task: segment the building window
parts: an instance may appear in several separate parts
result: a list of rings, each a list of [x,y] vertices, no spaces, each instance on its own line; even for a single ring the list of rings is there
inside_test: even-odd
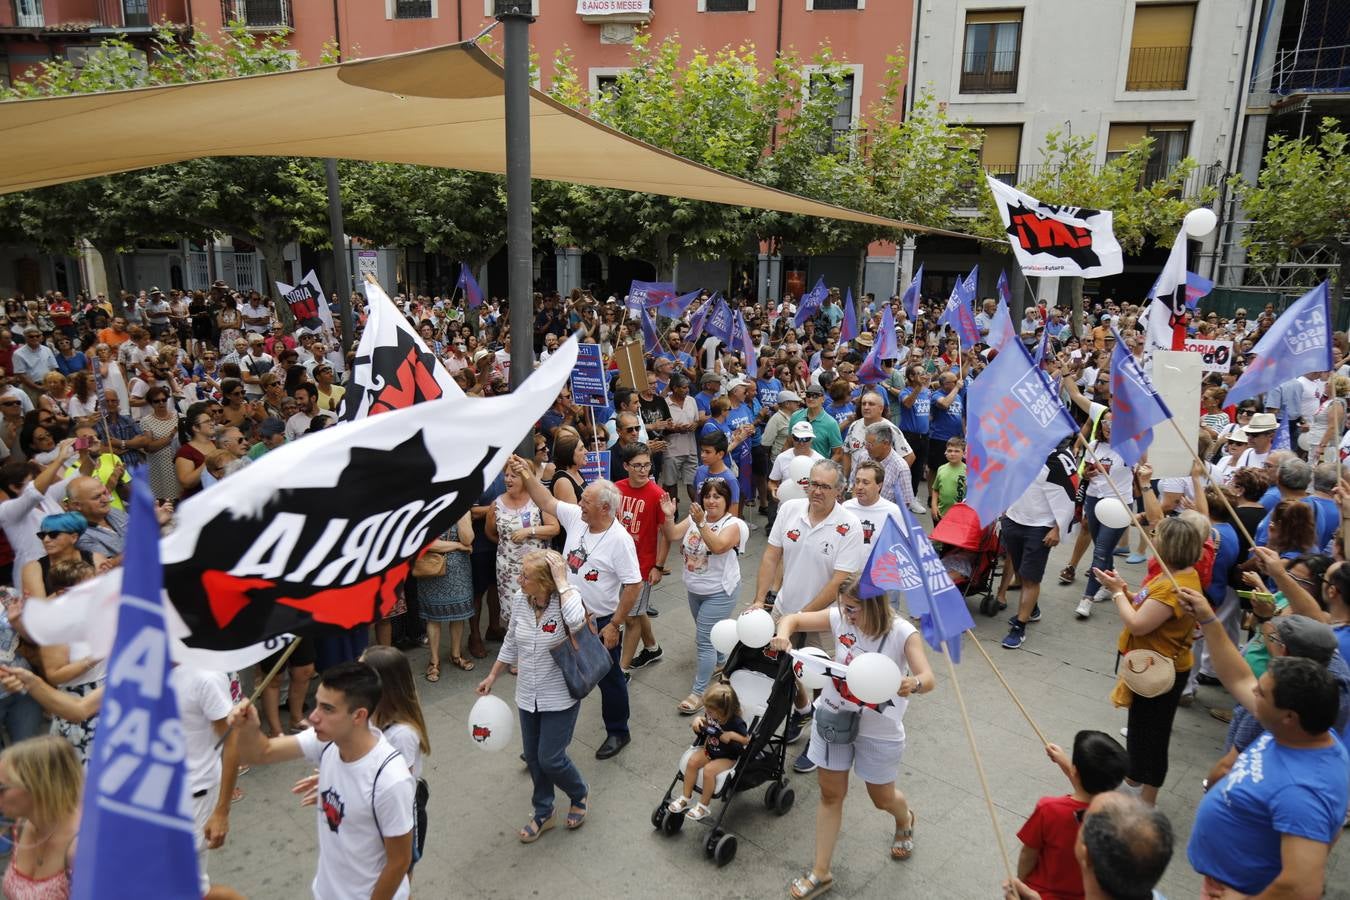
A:
[[[390,18],[397,19],[425,19],[434,18],[436,14],[433,0],[392,0],[392,6]]]
[[[1126,83],[1126,91],[1153,91],[1186,90],[1196,8],[1194,3],[1170,4],[1144,4],[1136,5]]]
[[[1152,137],[1154,141],[1143,177],[1145,184],[1166,177],[1187,154],[1191,125],[1187,123],[1112,123],[1108,135],[1106,160],[1110,161],[1121,156],[1130,147],[1146,137]]]
[[[847,10],[860,10],[865,8],[865,0],[807,0],[807,11]]]
[[[1020,145],[1022,133],[1022,124],[978,125],[971,127],[984,133],[980,148],[980,162],[985,171],[1000,181],[1013,186],[1018,182],[1019,171]]]
[[[605,97],[612,99],[616,97],[620,93],[619,76],[616,74],[596,75],[594,94],[596,98]]]
[[[703,12],[753,12],[755,8],[755,0],[699,0],[698,11]]]
[[[484,0],[484,16],[491,18],[496,16],[496,0]],[[538,17],[540,13],[539,0],[530,0],[531,12],[532,16]]]
[[[222,0],[222,22],[239,22],[250,28],[270,29],[291,27],[293,23],[290,0]]]
[[[14,4],[16,19],[16,26],[22,28],[39,28],[44,27],[45,23],[42,0],[14,0]]]
[[[966,16],[965,38],[960,86],[960,93],[1013,93],[1017,90],[1022,19],[1022,10],[968,12]]]
[[[856,107],[857,71],[843,71],[832,75],[823,73],[813,74],[810,79],[810,88],[813,98],[821,91],[835,91],[835,103],[831,121],[832,135],[827,147],[821,148],[823,152],[833,153],[847,146],[848,137],[852,130]]]
[[[149,27],[151,24],[148,6],[148,0],[122,0],[123,26],[128,28]]]

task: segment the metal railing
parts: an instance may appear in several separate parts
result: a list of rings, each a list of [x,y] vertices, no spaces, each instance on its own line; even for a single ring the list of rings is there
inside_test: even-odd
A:
[[[45,18],[43,10],[42,0],[14,0],[15,26],[22,28],[40,28],[45,27]]]
[[[968,51],[964,53],[960,85],[960,93],[1011,93],[1016,91],[1017,86],[1020,50],[980,52]]]
[[[432,14],[432,0],[396,0],[394,10],[394,19],[423,19],[430,18]]]
[[[706,12],[749,12],[749,4],[748,0],[706,0],[704,8]]]
[[[814,11],[845,10],[857,10],[859,7],[859,0],[814,0],[812,7]]]
[[[1125,89],[1129,91],[1161,91],[1186,89],[1191,52],[1191,46],[1170,47],[1131,47]]]
[[[1306,91],[1315,92],[1333,92],[1350,91],[1350,43],[1341,45],[1309,47],[1303,49],[1278,51],[1272,78],[1271,91],[1278,94],[1287,94]]]
[[[292,12],[290,0],[222,0],[222,22],[239,22],[250,28],[289,28],[293,26]]]
[[[988,165],[984,167],[985,171],[996,179],[1010,186],[1038,179],[1047,174],[1053,177],[1057,170],[1056,166],[1041,164],[1021,164],[1017,165]],[[1226,174],[1222,166],[1214,165],[1197,167],[1186,179],[1182,186],[1181,195],[1188,197],[1198,196],[1206,187],[1216,186],[1222,181]],[[1163,166],[1147,166],[1141,181],[1145,184],[1150,184],[1166,176],[1171,169]],[[1104,166],[1094,166],[1093,171],[1100,171]]]

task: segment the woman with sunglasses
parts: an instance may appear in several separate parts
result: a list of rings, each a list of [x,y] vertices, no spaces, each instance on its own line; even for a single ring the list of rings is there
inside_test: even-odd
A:
[[[145,398],[150,411],[139,422],[143,432],[152,439],[146,449],[151,489],[158,500],[176,500],[181,496],[182,488],[177,476],[175,460],[179,444],[179,419],[167,388],[157,384],[147,390]],[[211,415],[208,407],[206,414]]]
[[[102,554],[78,548],[77,542],[87,529],[89,523],[81,513],[68,511],[44,516],[37,535],[44,549],[44,555],[25,563],[21,572],[21,584],[25,597],[46,598],[55,592],[51,573],[54,565],[71,560],[81,560],[97,569],[107,563],[107,557]]]
[[[207,457],[216,451],[214,436],[216,426],[207,409],[206,402],[198,402],[190,406],[180,425],[179,433],[180,445],[175,453],[174,460],[176,473],[184,499],[202,490],[202,477],[206,469]]]
[[[888,856],[897,861],[909,860],[914,850],[913,834],[916,817],[904,794],[895,785],[906,742],[903,718],[911,695],[931,692],[936,684],[917,627],[894,613],[885,594],[861,597],[859,577],[855,575],[843,584],[837,603],[823,610],[785,615],[768,647],[781,653],[793,648],[793,635],[800,632],[828,632],[834,637],[834,662],[841,670],[859,656],[876,651],[893,659],[903,676],[896,696],[882,704],[865,704],[852,694],[842,678],[831,677],[818,696],[808,756],[816,764],[821,797],[817,812],[815,856],[811,869],[791,883],[790,897],[807,899],[824,893],[832,887],[831,862],[839,833],[851,769],[863,780],[873,805],[893,817],[893,837]]]

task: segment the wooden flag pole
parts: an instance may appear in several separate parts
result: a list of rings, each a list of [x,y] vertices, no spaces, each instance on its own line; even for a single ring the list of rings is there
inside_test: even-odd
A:
[[[304,638],[296,637],[282,653],[280,657],[267,674],[256,686],[248,700],[250,706],[255,705],[264,690],[279,673]],[[233,729],[231,724],[220,737],[215,746],[216,752],[220,750]]]
[[[976,648],[983,656],[998,680],[1008,693],[1013,702],[1024,717],[1043,745],[1049,746],[1050,742],[1046,737],[1004,677],[1001,672],[987,652],[980,643],[972,630],[971,632],[972,642]]]

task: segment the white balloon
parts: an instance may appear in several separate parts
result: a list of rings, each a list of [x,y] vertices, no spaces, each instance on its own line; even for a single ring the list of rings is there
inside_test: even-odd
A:
[[[881,703],[896,697],[903,676],[898,666],[892,658],[881,653],[869,652],[857,657],[849,664],[846,679],[847,686],[854,696],[867,703]]]
[[[806,497],[805,485],[809,482],[811,469],[816,461],[812,456],[799,456],[793,458],[788,467],[787,475],[778,487],[777,498],[780,504],[788,500]]]
[[[1129,512],[1119,499],[1111,497],[1099,499],[1095,507],[1095,515],[1099,523],[1109,528],[1116,529],[1122,529],[1127,527],[1132,523],[1132,518]]]
[[[469,734],[475,746],[484,751],[498,751],[507,746],[512,740],[516,715],[509,705],[501,699],[491,694],[479,698],[470,711],[468,722]]]
[[[830,676],[823,663],[833,658],[826,651],[818,647],[806,646],[795,655],[793,666],[794,675],[800,680],[804,688],[808,690],[819,690],[830,682]],[[822,662],[817,663],[801,658],[805,656],[817,658]]]
[[[710,636],[711,642],[717,652],[728,655],[738,642],[738,622],[734,619],[725,619],[715,623],[711,630]]]
[[[1204,237],[1213,231],[1217,223],[1217,217],[1213,210],[1207,207],[1201,207],[1188,212],[1183,221],[1183,228],[1188,236],[1197,239]]]
[[[737,635],[740,643],[752,648],[760,648],[768,644],[775,634],[775,627],[771,614],[762,609],[752,609],[741,615],[737,621]]]

